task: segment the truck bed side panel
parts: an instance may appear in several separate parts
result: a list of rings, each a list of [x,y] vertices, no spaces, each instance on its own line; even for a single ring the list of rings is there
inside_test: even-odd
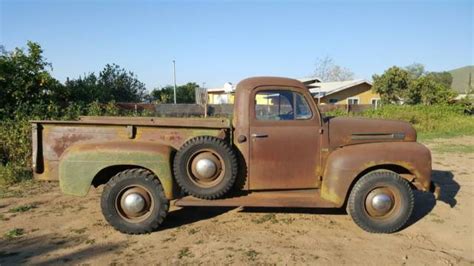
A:
[[[73,145],[78,143],[120,141],[128,140],[132,142],[141,142],[143,141],[161,143],[169,146],[173,149],[177,149],[192,137],[203,135],[213,136],[224,138],[226,133],[224,128],[189,128],[150,126],[106,124],[100,124],[84,122],[80,123],[73,123],[67,122],[63,123],[57,122],[51,123],[33,122],[33,159],[34,175],[36,179],[45,180],[58,180],[58,163],[64,151]]]

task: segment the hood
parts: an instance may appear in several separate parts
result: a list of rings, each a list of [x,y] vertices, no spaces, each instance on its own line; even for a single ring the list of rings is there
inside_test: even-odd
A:
[[[392,142],[397,141],[412,142],[416,141],[416,131],[410,123],[402,121],[377,119],[338,117],[333,118],[327,118],[326,122],[328,127],[330,148],[335,148],[347,145],[376,142]]]

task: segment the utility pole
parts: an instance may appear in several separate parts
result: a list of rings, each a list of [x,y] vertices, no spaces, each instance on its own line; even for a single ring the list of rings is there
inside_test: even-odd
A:
[[[171,61],[173,62],[173,67],[174,83],[174,104],[176,104],[177,103],[176,98],[176,91],[177,87],[176,82],[176,73],[175,60]]]

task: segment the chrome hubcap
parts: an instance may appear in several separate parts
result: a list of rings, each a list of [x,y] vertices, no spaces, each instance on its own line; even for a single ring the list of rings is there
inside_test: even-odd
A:
[[[391,208],[393,203],[391,198],[389,195],[385,194],[378,194],[373,197],[371,202],[372,206],[376,211],[380,213],[384,213],[388,212]]]
[[[141,213],[144,209],[146,205],[145,199],[138,193],[129,193],[125,198],[122,203],[122,207],[126,213],[133,214],[137,214]]]
[[[217,167],[215,163],[212,160],[204,158],[205,159],[200,159],[196,164],[196,171],[201,177],[205,178],[209,178],[213,177],[216,173],[217,171]]]

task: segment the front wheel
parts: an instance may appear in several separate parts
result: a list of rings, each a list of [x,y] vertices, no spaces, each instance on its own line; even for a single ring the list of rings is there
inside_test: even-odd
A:
[[[407,181],[394,172],[386,170],[379,170],[370,172],[359,179],[354,186],[348,199],[347,210],[356,224],[366,231],[376,233],[391,233],[397,231],[406,224],[412,213],[414,208],[414,196],[411,188]]]
[[[136,168],[123,171],[115,175],[106,185],[103,191],[101,199],[101,204],[102,212],[105,218],[114,228],[123,233],[130,234],[137,234],[148,233],[157,229],[166,216],[169,208],[169,202],[165,195],[162,187],[159,181],[154,174],[144,169]]]

